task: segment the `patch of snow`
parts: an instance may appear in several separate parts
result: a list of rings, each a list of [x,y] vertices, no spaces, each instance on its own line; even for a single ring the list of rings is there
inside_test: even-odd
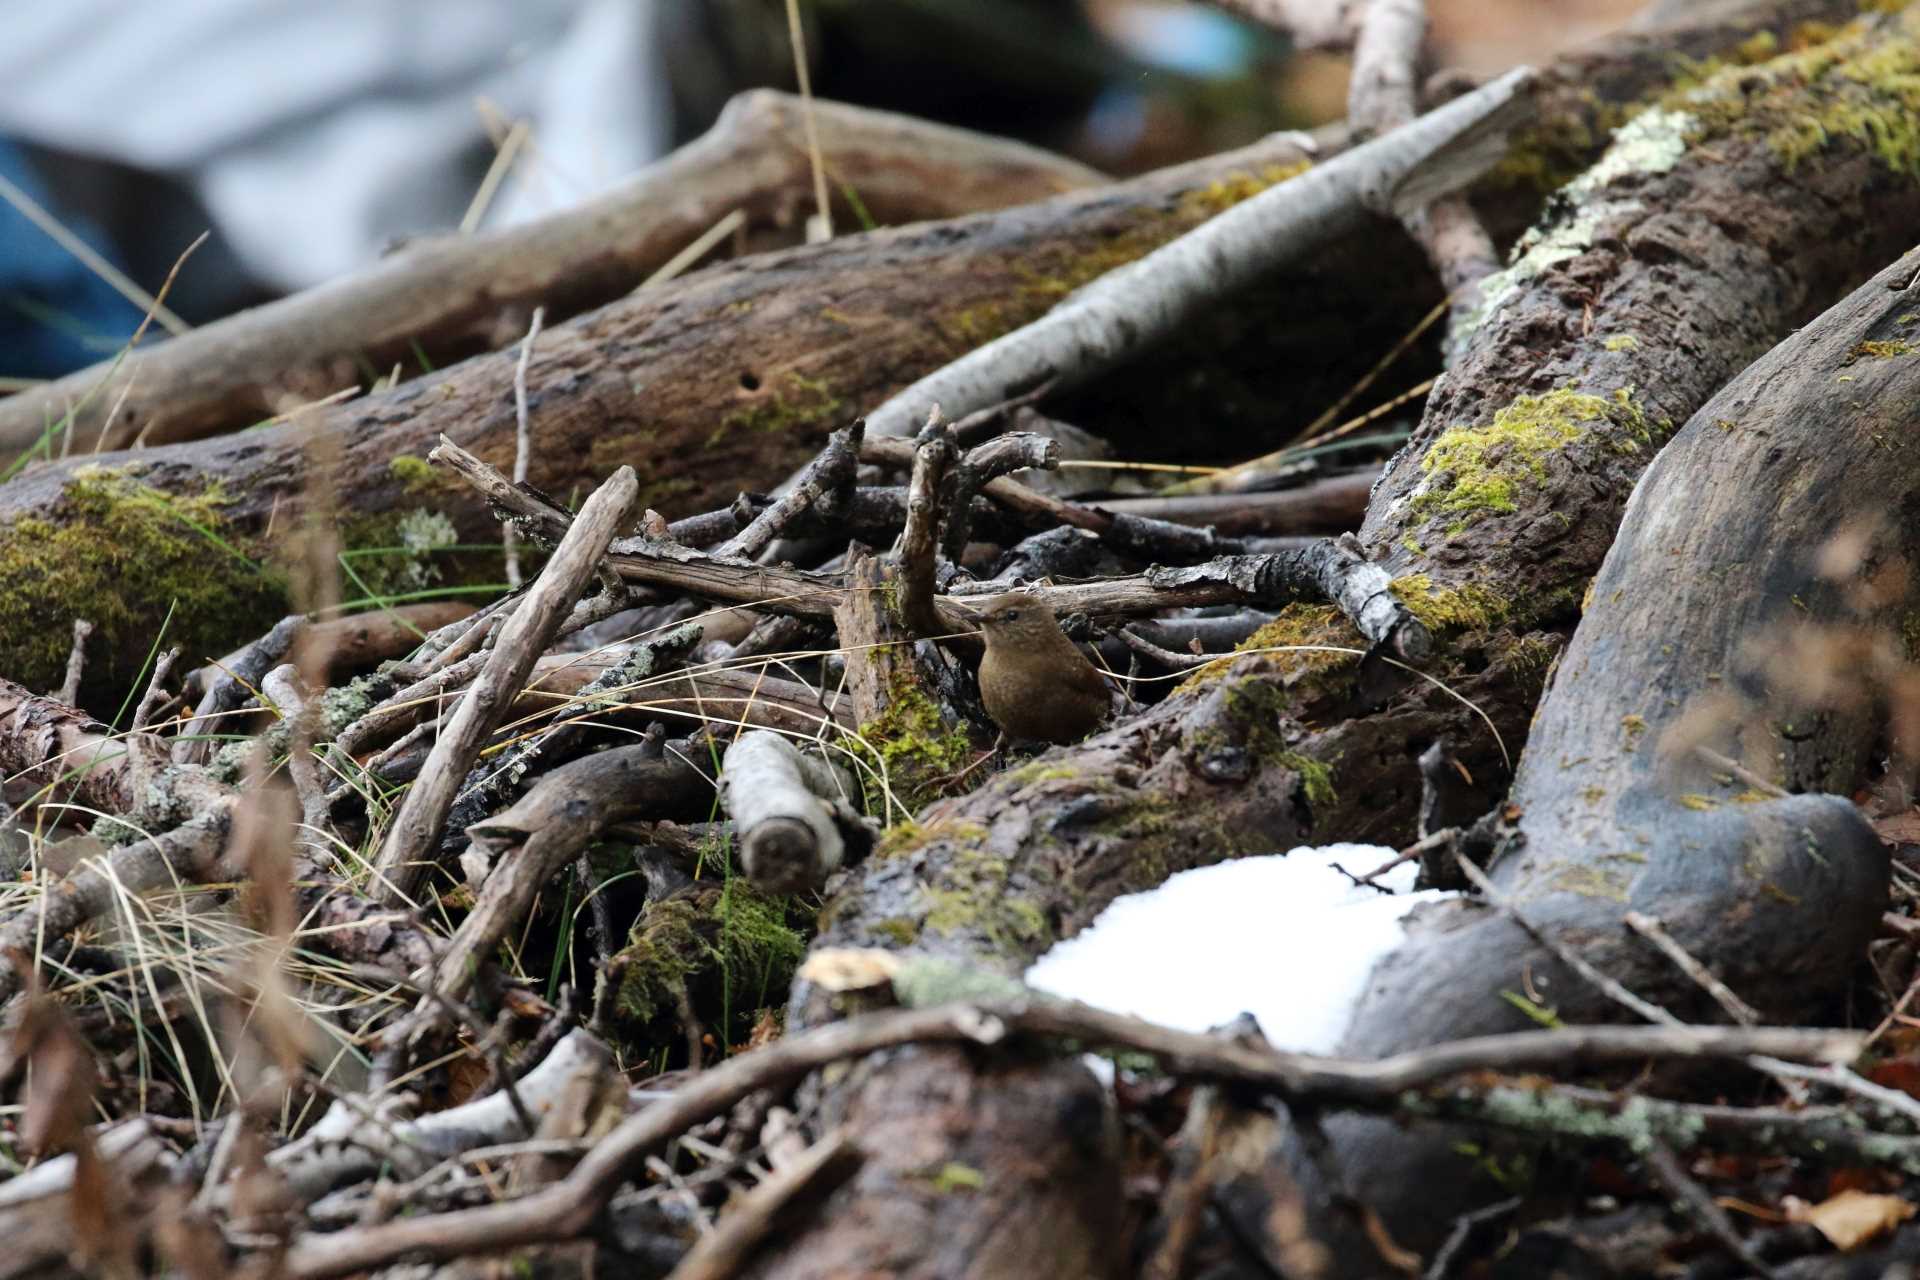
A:
[[[1441,891],[1410,892],[1418,868],[1409,862],[1380,877],[1393,894],[1357,887],[1332,864],[1361,876],[1392,857],[1395,851],[1372,845],[1337,844],[1318,848],[1302,847],[1283,855],[1244,858],[1175,875],[1156,890],[1117,899],[1084,931],[1052,948],[1029,969],[1024,980],[1038,990],[1190,1031],[1204,1032],[1246,1012],[1253,1014],[1271,1043],[1286,1051],[1333,1053],[1376,961],[1399,944],[1402,918],[1418,905],[1457,895]]]

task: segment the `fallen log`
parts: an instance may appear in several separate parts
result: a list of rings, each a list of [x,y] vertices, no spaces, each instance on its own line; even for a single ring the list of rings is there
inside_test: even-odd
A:
[[[641,506],[698,511],[730,502],[738,488],[768,487],[808,458],[828,431],[953,358],[1042,314],[1075,287],[1139,256],[1316,158],[1284,138],[1116,184],[1016,208],[741,259],[607,305],[545,330],[527,376],[532,439],[530,482],[561,496],[595,483],[624,462],[642,476]],[[496,537],[480,502],[464,485],[437,477],[422,459],[443,432],[509,474],[517,430],[511,389],[517,353],[501,350],[349,403],[315,407],[296,421],[211,440],[44,464],[0,488],[0,669],[36,687],[56,684],[77,600],[100,627],[93,690],[127,682],[159,623],[178,602],[171,632],[190,666],[263,629],[288,608],[265,529],[297,514],[307,498],[310,457],[324,458],[347,549],[395,546],[442,514],[476,542]],[[1066,416],[1100,423],[1117,448],[1150,458],[1167,448],[1166,422],[1181,421],[1184,453],[1227,460],[1266,450],[1339,396],[1437,300],[1419,251],[1389,223],[1377,220],[1312,261],[1283,270],[1158,352],[1075,396]],[[1536,82],[1537,130],[1515,143],[1521,178],[1499,169],[1486,216],[1497,232],[1511,234],[1532,217],[1546,189],[1593,154],[1628,104],[1671,83],[1674,51],[1699,59],[1808,19],[1850,11],[1840,0],[1798,0],[1706,17],[1690,31],[1622,37],[1546,69]],[[1318,157],[1343,145],[1337,129],[1319,137]]]
[[[1746,370],[1697,412],[1641,480],[1539,714],[1510,797],[1520,837],[1490,868],[1491,881],[1541,930],[1638,995],[1684,1016],[1712,1008],[1692,978],[1621,923],[1628,912],[1655,913],[1684,950],[1769,1020],[1805,1014],[1839,991],[1876,933],[1887,898],[1888,851],[1847,796],[1872,778],[1886,711],[1912,716],[1905,625],[1920,601],[1909,567],[1920,562],[1920,528],[1882,516],[1920,502],[1920,447],[1908,428],[1920,386],[1920,359],[1899,352],[1914,324],[1920,251],[1910,252]],[[1511,1029],[1526,1019],[1498,994],[1526,979],[1566,1020],[1607,1017],[1610,1004],[1499,910],[1455,901],[1415,915],[1402,946],[1378,965],[1343,1048],[1359,1054],[1388,1054],[1453,1036]],[[1468,1204],[1406,1174],[1445,1163],[1430,1140],[1418,1142],[1354,1121],[1348,1177],[1367,1189],[1404,1244],[1429,1240]],[[1913,745],[1901,734],[1902,761],[1911,767]]]
[[[1875,91],[1850,74],[1810,73],[1911,54],[1916,17],[1866,17],[1819,48],[1710,78],[1686,108],[1650,110],[1560,203],[1504,280],[1487,281],[1489,309],[1429,407],[1420,431],[1374,494],[1363,538],[1396,571],[1399,596],[1448,643],[1435,672],[1490,719],[1499,736],[1446,695],[1376,662],[1338,653],[1252,654],[1202,674],[1155,708],[1071,750],[1055,751],[919,815],[914,834],[868,864],[859,884],[828,908],[819,946],[907,947],[1014,972],[1123,892],[1156,884],[1174,870],[1315,840],[1410,837],[1419,788],[1413,757],[1437,736],[1458,742],[1486,807],[1499,797],[1553,655],[1607,549],[1632,484],[1659,445],[1739,370],[1905,247],[1920,204],[1914,176],[1840,133],[1818,146],[1791,123],[1856,110]],[[838,1197],[829,1216],[760,1274],[805,1276],[884,1245],[875,1224],[910,1222],[922,1245],[900,1269],[938,1271],[967,1253],[982,1220],[1018,1234],[1022,1222],[1090,1222],[1083,1191],[1024,1179],[1014,1152],[1075,1138],[1064,1115],[1042,1131],[998,1129],[990,1116],[972,1120],[967,1149],[996,1153],[986,1176],[999,1212],[957,1211],[914,1194],[882,1149]],[[824,1124],[878,1099],[950,1089],[966,1058],[946,1051],[908,1054],[826,1093]],[[1293,605],[1248,646],[1364,646],[1324,608]],[[917,1151],[947,1139],[909,1124],[888,1146]],[[793,1015],[803,1024],[825,1013],[802,988]],[[1911,108],[1890,97],[1870,101],[1909,125]],[[1814,983],[1780,993],[1804,1009]],[[1857,235],[1831,237],[1836,208]],[[1039,1092],[1063,1086],[1058,1073],[1027,1085]],[[1059,1239],[1062,1256],[1076,1256],[1088,1242]]]
[[[0,460],[30,450],[71,407],[73,453],[201,439],[228,432],[386,376],[397,363],[409,378],[519,339],[536,305],[554,322],[622,297],[730,213],[739,212],[751,240],[795,243],[812,198],[808,145],[798,97],[757,89],[736,97],[706,134],[599,198],[519,227],[418,240],[360,273],[196,329],[184,335],[0,400]],[[884,226],[1009,207],[1105,182],[1099,173],[1038,148],[885,112],[824,101],[813,105],[819,143],[840,190],[856,192],[867,216]],[[836,216],[854,221],[843,195]]]

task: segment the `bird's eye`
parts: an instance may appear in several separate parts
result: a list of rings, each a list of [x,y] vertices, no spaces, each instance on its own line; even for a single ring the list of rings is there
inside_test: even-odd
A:
[[[1007,622],[1017,621],[1021,615],[1018,610],[1009,610],[1002,613],[1002,618]]]

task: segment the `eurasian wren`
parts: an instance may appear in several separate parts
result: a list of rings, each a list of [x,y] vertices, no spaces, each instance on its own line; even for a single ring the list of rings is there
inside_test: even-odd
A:
[[[1041,597],[1015,597],[1003,600],[976,615],[982,626],[986,648],[977,676],[984,708],[1009,738],[1066,744],[1087,736],[1109,715],[1112,694],[1105,678],[1062,631],[1050,606]]]

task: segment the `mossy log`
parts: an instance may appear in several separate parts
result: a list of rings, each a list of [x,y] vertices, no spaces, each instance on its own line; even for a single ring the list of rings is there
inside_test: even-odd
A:
[[[737,95],[706,134],[594,200],[521,226],[418,240],[356,275],[235,315],[0,401],[0,459],[28,449],[72,408],[74,452],[186,441],[239,430],[297,405],[387,376],[396,364],[407,377],[519,341],[537,305],[552,323],[625,295],[727,215],[739,211],[749,243],[797,243],[813,198],[808,142],[799,98],[771,89]],[[814,127],[839,191],[856,193],[861,208],[835,204],[841,226],[866,218],[888,226],[1000,208],[1104,183],[1102,175],[1062,157],[1020,143],[824,100],[815,104]]]
[[[1298,146],[1276,141],[1158,173],[1001,212],[845,237],[828,244],[744,258],[595,309],[543,332],[528,377],[534,444],[529,479],[557,496],[583,491],[624,463],[637,467],[646,504],[678,515],[708,508],[789,474],[833,428],[965,350],[1039,315],[1079,283],[1132,259],[1306,161]],[[9,606],[0,671],[43,688],[58,682],[71,617],[86,610],[97,624],[92,692],[125,684],[169,610],[191,665],[254,636],[287,604],[264,531],[294,519],[310,490],[309,459],[323,459],[330,487],[353,516],[341,529],[350,550],[415,540],[441,512],[460,536],[491,542],[495,528],[469,488],[423,461],[441,431],[505,471],[514,455],[513,350],[469,359],[378,394],[230,436],[41,466],[0,487],[0,596]],[[1102,425],[1129,456],[1232,462],[1273,447],[1348,388],[1438,297],[1416,248],[1387,222],[1223,305],[1214,320],[1136,367],[1080,392],[1061,411]],[[1801,22],[1851,11],[1841,0],[1793,0],[1712,16],[1686,31],[1621,36],[1546,69],[1536,90],[1542,124],[1480,194],[1490,223],[1511,236],[1535,214],[1547,181],[1589,159],[1628,105],[1671,83],[1676,53],[1697,61],[1729,57],[1762,37],[1788,43]],[[518,336],[493,332],[509,302],[570,310],[562,273],[513,293],[494,279],[481,312],[452,307],[447,324],[488,328],[487,346]],[[870,204],[899,185],[891,217],[946,211],[912,204],[910,191],[933,186],[916,156],[907,182],[875,175],[860,189]],[[1017,185],[948,186],[949,209],[1015,198]],[[728,152],[718,140],[666,164],[682,180]],[[736,106],[737,125],[760,110],[786,112],[788,99],[751,96]],[[360,333],[376,369],[402,358]],[[220,423],[240,425],[272,411],[265,400]],[[316,342],[283,361],[291,371],[328,345]],[[394,320],[396,341],[408,348],[415,320]],[[467,252],[479,263],[501,247],[486,239]],[[551,226],[538,234],[563,245],[576,235]],[[1321,151],[1341,144],[1337,129],[1320,135]],[[1403,371],[1408,384],[1428,371],[1416,360]],[[476,559],[465,577],[498,576]],[[80,478],[96,465],[115,479]]]
[[[1516,269],[1494,285],[1488,310],[1371,505],[1364,537],[1399,576],[1400,595],[1450,646],[1433,671],[1491,721],[1406,672],[1344,654],[1253,654],[1194,678],[1159,706],[1075,748],[1055,751],[920,815],[914,839],[885,846],[854,887],[828,905],[820,945],[908,947],[1011,973],[1087,922],[1117,894],[1154,885],[1174,871],[1304,841],[1410,837],[1419,785],[1415,756],[1441,733],[1459,743],[1489,803],[1506,791],[1507,758],[1519,751],[1549,666],[1610,544],[1634,481],[1666,439],[1744,367],[1906,248],[1920,203],[1917,171],[1884,143],[1914,128],[1920,105],[1902,96],[1918,15],[1870,15],[1811,49],[1708,76],[1686,108],[1655,108],[1560,200]],[[985,1173],[1003,1212],[951,1207],[902,1183],[902,1169],[879,1156],[842,1193],[834,1213],[763,1273],[818,1275],[874,1246],[870,1225],[911,1215],[927,1247],[905,1271],[939,1272],[973,1248],[980,1220],[1092,1221],[1083,1189],[1033,1182],[1014,1153],[1076,1138],[1081,1129],[1064,1110],[1047,1129],[989,1133],[990,1117],[966,1130],[968,1146],[1003,1153]],[[964,1055],[938,1051],[905,1055],[830,1091],[826,1114],[857,1110],[866,1092],[905,1093],[969,1070]],[[1304,644],[1361,647],[1331,609],[1293,606],[1246,648]],[[1802,148],[1806,121],[1842,121],[1873,111],[1876,127],[1834,127],[1825,147]],[[1812,983],[1783,987],[1781,1002],[1807,1013]],[[794,1006],[803,1019],[823,1012],[803,990]],[[1046,1088],[1080,1072],[1063,1064]]]
[[[1490,866],[1492,883],[1539,928],[1642,997],[1690,1019],[1718,1017],[1705,991],[1621,922],[1632,910],[1660,918],[1682,946],[1770,1021],[1805,1022],[1842,992],[1887,909],[1888,852],[1848,796],[1875,780],[1888,705],[1910,719],[1915,695],[1905,636],[1920,604],[1920,523],[1920,441],[1911,429],[1920,380],[1919,290],[1920,251],[1911,252],[1747,369],[1694,415],[1642,479],[1542,705],[1509,797],[1520,835]],[[1531,1025],[1502,991],[1534,990],[1564,1020],[1606,1020],[1620,1011],[1521,930],[1508,913],[1464,899],[1415,913],[1403,944],[1377,967],[1342,1049],[1365,1057]],[[1451,1142],[1353,1118],[1331,1129],[1349,1140],[1344,1174],[1369,1189],[1401,1241],[1425,1248],[1462,1210],[1506,1194],[1459,1162],[1452,1177],[1434,1178]],[[1900,769],[1910,776],[1916,760],[1910,723],[1892,726]]]

